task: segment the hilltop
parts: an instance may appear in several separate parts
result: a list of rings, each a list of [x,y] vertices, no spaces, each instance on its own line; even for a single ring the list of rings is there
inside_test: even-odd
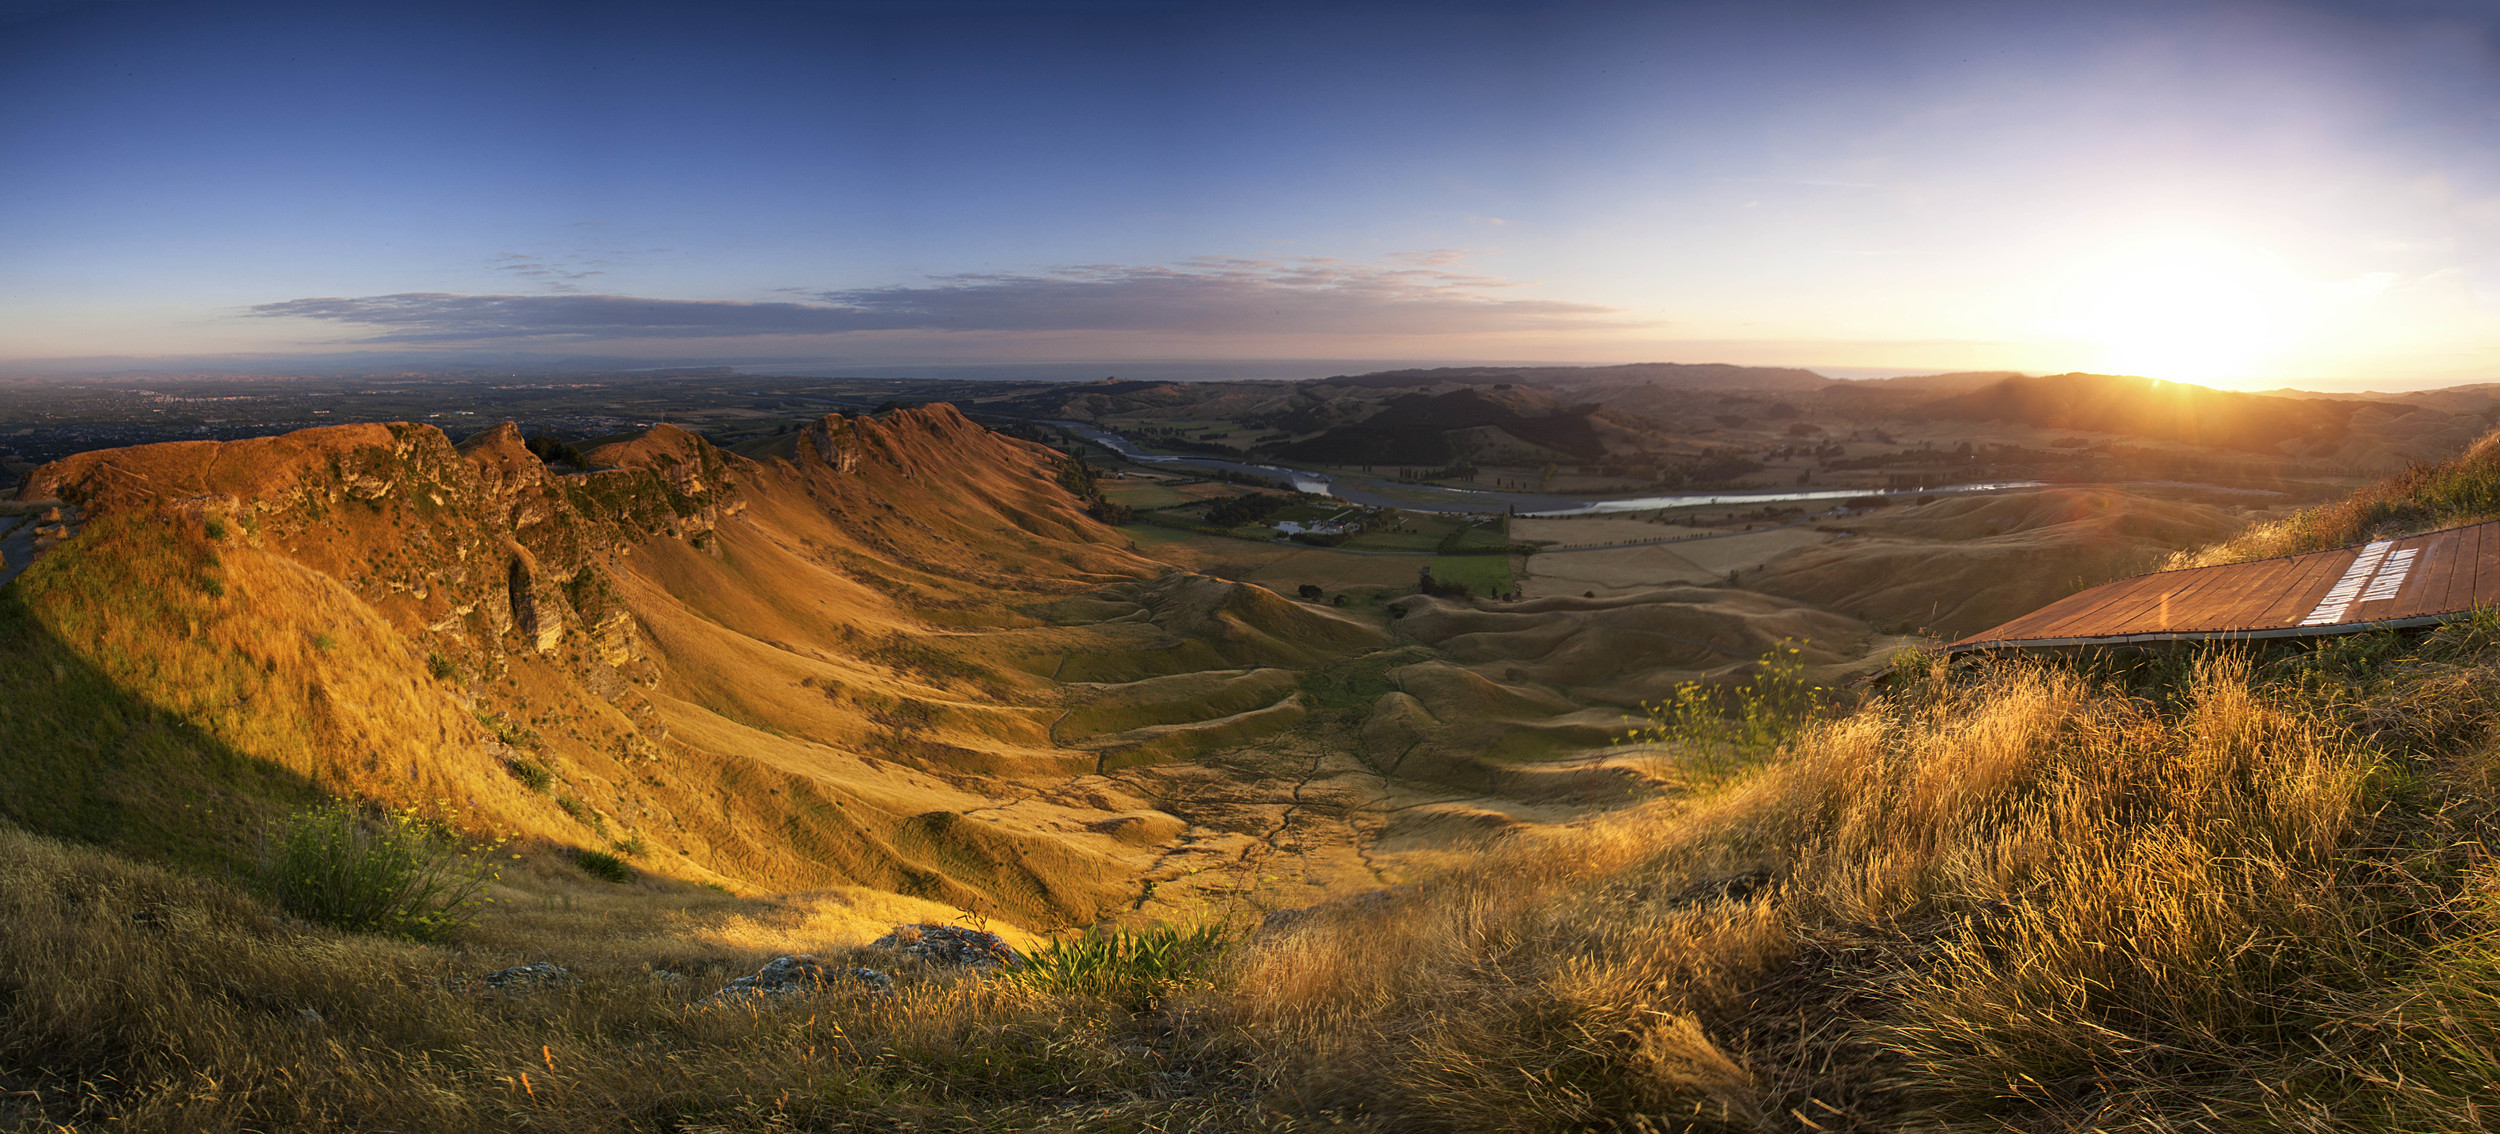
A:
[[[2285,398],[2119,376],[2073,373],[2043,376],[2009,376],[1986,386],[1923,406],[1922,412],[1937,417],[2011,421],[2042,428],[2130,435],[2221,448],[2273,453],[2293,444],[2308,450],[2328,449],[2342,439],[2352,414],[2369,406],[2368,402]]]
[[[886,908],[987,918],[1022,933],[1351,891],[1503,828],[1552,822],[1562,800],[1651,790],[1637,772],[1584,762],[1638,700],[1680,681],[1733,671],[1790,636],[1822,667],[1860,665],[1867,627],[1786,601],[1684,588],[1622,601],[1554,600],[1503,615],[1537,632],[1490,640],[1460,630],[1462,601],[1392,594],[1345,609],[1146,557],[1131,530],[1104,526],[1092,473],[1061,452],[986,429],[943,404],[819,419],[726,448],[670,424],[579,448],[529,438],[507,423],[455,441],[429,424],[373,424],[79,453],[36,470],[22,506],[66,511],[62,537],[0,596],[6,623],[0,814],[23,827],[219,871],[248,870],[270,820],[322,797],[412,809],[470,832],[515,838],[534,863],[613,852],[649,880],[753,894],[838,893],[819,930],[872,937]],[[1660,633],[1708,644],[1654,651]]]
[[[84,513],[82,534],[36,564],[16,587],[18,672],[36,656],[73,655],[85,680],[136,699],[117,729],[71,743],[96,755],[52,790],[35,791],[37,767],[11,762],[11,818],[32,828],[164,847],[181,858],[237,860],[269,808],[316,791],[435,811],[471,829],[513,832],[583,847],[634,846],[642,868],[667,876],[781,890],[854,884],[1042,921],[1086,920],[1127,891],[1134,864],[1021,824],[968,826],[932,819],[991,801],[963,777],[1068,764],[1046,738],[1029,657],[929,636],[932,624],[1156,575],[1056,483],[1055,453],[995,435],[942,406],[872,418],[825,417],[795,435],[790,457],[753,462],[667,425],[589,452],[590,471],[559,476],[507,425],[454,444],[432,426],[345,426],[248,441],[182,443],[83,454],[39,469],[21,495],[57,497]],[[40,734],[90,730],[40,679],[18,692],[13,751],[49,749]],[[220,798],[216,809],[173,810],[179,798]]]

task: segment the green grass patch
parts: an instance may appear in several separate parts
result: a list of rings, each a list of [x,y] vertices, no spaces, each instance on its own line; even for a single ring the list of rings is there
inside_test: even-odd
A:
[[[1140,547],[1154,547],[1183,542],[1191,539],[1194,533],[1184,527],[1170,526],[1144,519],[1118,528],[1133,543]]]
[[[543,794],[552,790],[554,780],[551,772],[540,764],[524,759],[514,759],[506,763],[507,774],[532,790]]]
[[[1464,582],[1479,595],[1505,593],[1513,587],[1515,579],[1510,566],[1510,557],[1506,555],[1439,555],[1430,560],[1434,578],[1444,582]]]
[[[0,819],[42,833],[111,845],[131,854],[248,874],[258,860],[267,820],[317,799],[304,777],[251,752],[298,750],[312,740],[301,713],[292,711],[285,675],[268,672],[262,656],[220,645],[207,630],[236,613],[221,595],[223,568],[201,534],[147,515],[99,518],[0,590]]]
[[[1138,930],[1097,931],[1078,938],[1053,941],[1003,976],[1007,980],[1045,993],[1097,997],[1134,1012],[1148,1009],[1178,988],[1207,986],[1209,974],[1234,939],[1223,926],[1205,925],[1184,929],[1160,925]]]
[[[576,849],[571,856],[576,866],[589,876],[608,882],[621,884],[631,882],[635,876],[633,868],[617,855],[591,849]]]
[[[1407,532],[1379,531],[1365,533],[1355,536],[1342,546],[1353,550],[1431,553],[1438,547],[1442,532]]]
[[[497,872],[487,852],[471,853],[447,830],[407,812],[368,813],[344,801],[301,810],[277,825],[260,873],[264,885],[282,907],[308,920],[356,932],[373,932],[419,940],[436,939],[473,921]]]
[[[1192,498],[1165,484],[1141,480],[1116,480],[1101,483],[1100,488],[1104,496],[1112,501],[1142,510],[1166,508],[1191,502]]]
[[[1400,649],[1372,653],[1306,672],[1301,677],[1299,687],[1306,705],[1314,711],[1349,710],[1367,710],[1383,695],[1398,688],[1388,676],[1388,671],[1420,660],[1416,650]]]

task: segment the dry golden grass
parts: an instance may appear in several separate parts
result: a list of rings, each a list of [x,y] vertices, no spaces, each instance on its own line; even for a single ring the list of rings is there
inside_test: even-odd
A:
[[[1616,820],[1555,841],[1524,842],[1374,910],[1347,910],[1247,955],[1242,981],[1269,1088],[1301,1109],[1361,1114],[1393,1129],[2105,1129],[2408,1128],[2402,1116],[2471,1104],[2472,1090],[2425,1086],[2428,1068],[2461,1062],[2421,1041],[2409,1065],[2379,1052],[2400,1016],[2480,1031],[2456,1051],[2490,1052],[2500,998],[2478,985],[2479,1016],[2398,1011],[2397,981],[2455,947],[2417,938],[2461,892],[2430,878],[2452,830],[2397,817],[2421,784],[2338,722],[2250,676],[2246,660],[2217,656],[2188,673],[2168,709],[2071,670],[2009,664],[1945,685],[1904,689],[1806,738],[1787,760],[1714,796],[1666,813]],[[2486,1077],[2500,1062],[2480,1053],[2462,1063]]]
[[[1063,1004],[1004,985],[905,970],[908,990],[890,997],[835,990],[782,1009],[692,1003],[734,970],[718,964],[684,982],[655,979],[646,966],[579,964],[583,984],[518,994],[483,989],[472,978],[507,958],[315,933],[286,926],[230,891],[9,831],[0,835],[0,984],[10,991],[0,1050],[8,1091],[0,1119],[14,1126],[208,1131],[253,1129],[502,1130],[889,1128],[1015,1129],[1144,1097],[1166,1053],[1121,1047],[1123,1031],[1068,1017]]]
[[[2412,643],[2393,638],[2271,658],[2212,655],[2109,672],[2022,662],[1907,673],[1887,695],[1804,736],[1780,760],[1706,795],[1506,840],[1474,863],[1418,885],[1320,908],[1248,938],[1208,980],[1171,988],[1147,1011],[903,965],[899,996],[836,992],[779,1012],[694,1008],[691,999],[804,938],[807,913],[704,898],[653,921],[624,901],[575,917],[518,909],[445,946],[384,943],[292,928],[240,893],[12,832],[0,836],[0,988],[10,989],[0,1062],[24,1119],[154,1129],[1223,1129],[1530,1130],[2473,1129],[2489,1121],[2483,1097],[2500,1071],[2500,906],[2478,833],[2499,809],[2486,734],[2500,713],[2500,617]],[[576,968],[587,983],[520,996],[480,993],[458,978],[545,957]],[[684,984],[654,980],[651,965],[697,970]]]
[[[304,928],[237,887],[0,827],[0,1129],[257,1130],[1904,1130],[2471,1130],[2500,1126],[2500,876],[2487,837],[2500,808],[2500,616],[2488,613],[2417,638],[2383,634],[2228,653],[1903,667],[1885,691],[1733,780],[1565,829],[1527,829],[1434,878],[1251,927],[1216,967],[1141,997],[1133,973],[1106,976],[1125,1002],[933,968],[836,944],[940,907],[857,888],[744,900],[660,878],[598,883],[544,852],[511,865],[496,913],[446,942],[424,946]],[[26,826],[212,867],[248,847],[258,814],[342,786],[377,795],[396,764],[306,760],[338,748],[287,714],[348,659],[400,678],[357,688],[359,714],[422,739],[435,705],[417,653],[310,575],[184,534],[146,537],[107,516],[0,603],[0,725],[27,742],[0,755],[14,783],[62,785],[7,802]],[[1177,580],[1154,623],[1236,668],[1271,658],[1300,665],[1369,647],[1367,628],[1266,617],[1266,598]],[[724,980],[799,949],[895,971],[895,995],[836,988],[771,1010],[698,1003]],[[2498,441],[2314,530],[2463,513]],[[1388,687],[1348,662],[1297,685],[1316,712],[1354,714]],[[285,600],[305,644],[256,638],[222,611],[257,594]],[[480,973],[538,959],[572,967],[582,983],[521,993],[481,988]],[[192,789],[220,791],[216,823],[150,821]],[[754,569],[767,550],[723,539],[725,560],[681,556],[688,574]],[[953,679],[925,658],[892,676],[943,693]],[[705,616],[725,627],[782,618],[723,606]],[[482,782],[549,808],[487,763]],[[967,839],[924,814],[908,832]]]
[[[2383,538],[2397,537],[2500,517],[2500,430],[2480,438],[2461,455],[2442,462],[2414,465],[2401,474],[2335,502],[2307,509],[2281,520],[2260,524],[2226,541],[2173,554],[2163,569],[2209,566],[2306,553]]]

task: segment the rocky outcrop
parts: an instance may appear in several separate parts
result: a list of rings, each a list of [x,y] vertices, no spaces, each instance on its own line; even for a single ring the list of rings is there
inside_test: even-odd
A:
[[[866,990],[880,992],[892,990],[893,978],[873,968],[828,964],[810,953],[777,957],[753,974],[735,979],[706,999],[711,1002],[796,996],[832,990]]]
[[[802,438],[806,452],[811,453],[837,474],[851,474],[859,463],[859,439],[850,420],[839,414],[829,414],[817,422],[811,423],[803,429]]]
[[[201,736],[337,794],[439,810],[466,829],[518,830],[565,845],[651,844],[654,872],[788,890],[861,885],[987,911],[1018,924],[1082,924],[1128,896],[1091,841],[1074,850],[1046,832],[931,821],[920,784],[889,768],[899,757],[988,773],[1079,764],[1051,746],[1032,679],[927,631],[928,622],[1018,621],[1017,606],[1152,574],[1055,481],[1050,449],[988,432],[945,406],[819,422],[822,439],[751,459],[669,426],[583,455],[581,472],[542,462],[513,425],[485,429],[457,444],[428,424],[353,425],[233,442],[188,442],[85,453],[41,468],[0,536],[1,571],[89,517],[61,555],[107,549],[73,575],[36,563],[28,600],[76,613],[77,649]],[[223,789],[240,773],[212,761],[176,762],[159,762]],[[183,837],[234,843],[226,827],[181,817]],[[165,603],[117,603],[91,576]],[[0,712],[0,742],[27,734]],[[33,787],[25,766],[0,787]]]
[[[892,949],[936,964],[971,967],[984,970],[1022,964],[1022,956],[999,935],[985,931],[935,923],[902,926],[871,943],[871,947]]]
[[[483,975],[479,980],[491,988],[511,992],[524,992],[542,988],[560,987],[582,983],[570,970],[548,962],[543,961],[500,969]]]

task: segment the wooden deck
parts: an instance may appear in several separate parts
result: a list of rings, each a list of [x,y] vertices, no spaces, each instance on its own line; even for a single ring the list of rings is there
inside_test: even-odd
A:
[[[2180,640],[2227,640],[2338,634],[2439,623],[2480,605],[2500,605],[2500,522],[2490,522],[2299,556],[2142,575],[2091,588],[1992,629],[1951,644],[1947,652]]]

